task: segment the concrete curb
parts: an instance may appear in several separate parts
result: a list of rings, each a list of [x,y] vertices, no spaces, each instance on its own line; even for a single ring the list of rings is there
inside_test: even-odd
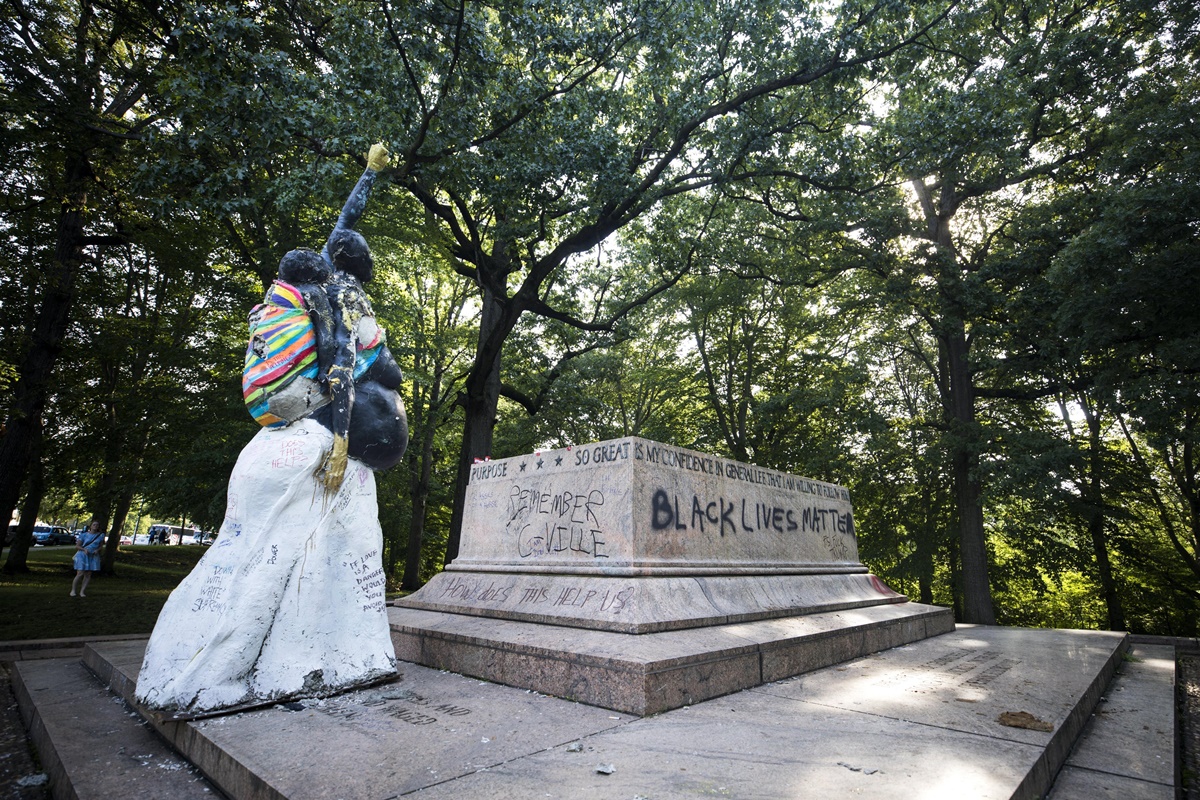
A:
[[[1176,655],[1185,654],[1191,655],[1200,654],[1200,638],[1190,637],[1180,637],[1158,636],[1138,634],[1129,634],[1129,641],[1134,644],[1161,645],[1175,647]]]
[[[144,634],[128,634],[24,640],[0,641],[0,662],[9,663],[20,661],[77,656],[81,656],[86,645],[98,642],[145,640],[149,638],[149,633]]]

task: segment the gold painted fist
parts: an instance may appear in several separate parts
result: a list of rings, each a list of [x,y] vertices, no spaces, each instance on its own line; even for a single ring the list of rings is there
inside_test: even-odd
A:
[[[389,163],[389,152],[384,144],[382,142],[372,145],[367,155],[367,164],[368,168],[375,171],[379,171],[386,168]]]

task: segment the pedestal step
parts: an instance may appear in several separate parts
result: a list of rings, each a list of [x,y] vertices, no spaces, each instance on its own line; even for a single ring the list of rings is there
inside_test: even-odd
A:
[[[388,610],[398,659],[637,715],[656,714],[951,631],[955,627],[950,609],[911,603],[901,603],[767,620],[637,635],[486,618],[398,607]]]

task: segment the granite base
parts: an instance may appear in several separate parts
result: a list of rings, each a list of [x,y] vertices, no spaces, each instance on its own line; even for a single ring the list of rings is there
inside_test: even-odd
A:
[[[638,715],[655,714],[955,630],[950,609],[912,603],[900,603],[791,617],[635,635],[396,607],[388,612],[398,659]]]

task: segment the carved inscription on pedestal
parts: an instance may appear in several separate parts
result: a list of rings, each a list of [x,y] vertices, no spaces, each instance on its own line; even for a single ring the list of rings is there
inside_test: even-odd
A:
[[[460,574],[446,574],[437,586],[431,601],[467,603],[481,607],[518,609],[524,611],[575,609],[615,616],[631,610],[636,593],[632,584],[615,587],[586,583],[566,586],[548,581],[538,582],[522,577],[505,581],[492,578],[481,578]]]
[[[839,486],[632,437],[623,439],[476,464],[472,467],[460,559],[527,564],[535,572],[539,565],[575,565],[603,569],[607,565],[634,562],[645,565],[706,561],[794,564],[857,564],[854,521],[848,492]]]
[[[316,702],[308,701],[304,706],[314,708],[322,713],[365,730],[382,731],[394,727],[395,720],[410,725],[423,726],[437,724],[445,718],[458,720],[471,714],[471,709],[423,695],[408,689],[397,691],[391,690],[386,695],[363,698],[353,695],[348,698],[336,698]]]

